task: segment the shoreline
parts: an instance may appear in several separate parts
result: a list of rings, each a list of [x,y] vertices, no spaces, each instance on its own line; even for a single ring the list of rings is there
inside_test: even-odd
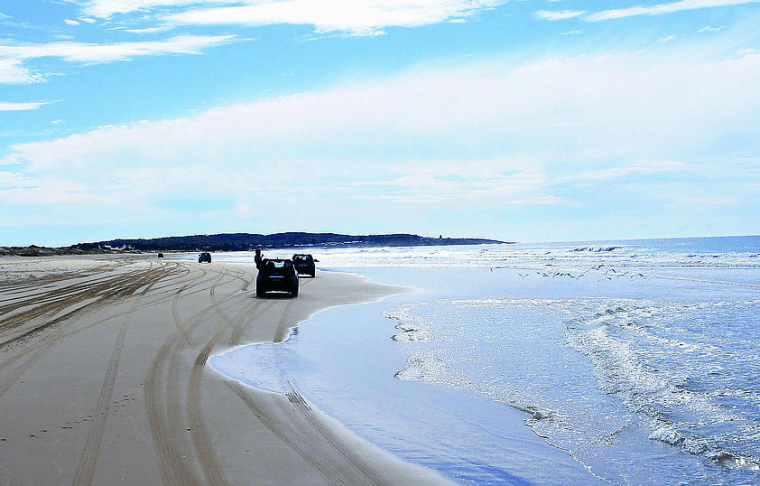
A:
[[[453,484],[434,471],[407,463],[359,438],[335,420],[316,410],[295,390],[278,395],[246,387],[206,366],[210,356],[246,343],[282,340],[291,329],[320,311],[342,305],[375,300],[402,291],[350,274],[319,272],[316,279],[304,279],[298,299],[257,299],[253,290],[256,272],[252,265],[214,262],[208,265],[149,258],[96,255],[92,257],[0,259],[0,320],[0,411],[0,477],[11,484],[122,484],[126,480],[143,484],[191,485],[198,484]]]
[[[317,406],[354,433],[403,459],[433,470],[461,484],[509,484],[586,485],[603,483],[564,449],[552,445],[525,423],[535,414],[509,404],[492,402],[479,396],[417,380],[399,379],[398,374],[414,355],[413,342],[394,341],[391,337],[399,332],[399,321],[389,317],[408,305],[422,305],[451,297],[451,288],[442,282],[472,283],[473,279],[491,279],[497,275],[487,269],[473,269],[465,279],[461,269],[364,269],[362,275],[373,280],[423,291],[395,295],[381,301],[343,306],[320,312],[302,324],[291,340],[276,344],[262,343],[241,348],[216,358],[214,366],[226,375],[262,390],[287,390],[291,382]],[[280,365],[275,371],[266,365],[274,360]]]

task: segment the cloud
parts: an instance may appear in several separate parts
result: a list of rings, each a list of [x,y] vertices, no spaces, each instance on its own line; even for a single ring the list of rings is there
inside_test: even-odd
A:
[[[595,22],[641,16],[654,16],[707,8],[724,7],[756,3],[760,0],[682,0],[675,2],[658,4],[647,6],[636,6],[619,9],[613,9],[592,13],[585,11],[575,11],[569,10],[553,11],[541,10],[536,12],[536,17],[543,20],[555,21],[579,18],[585,21]],[[699,32],[718,30],[720,29],[705,28]]]
[[[23,111],[34,110],[49,103],[50,102],[29,102],[25,103],[13,102],[0,102],[0,111]]]
[[[670,173],[685,172],[689,170],[689,165],[683,162],[671,161],[658,161],[656,162],[644,162],[631,166],[608,168],[586,172],[582,172],[560,178],[557,182],[594,182],[605,181],[615,179],[629,179],[633,176],[642,176],[646,177]]]
[[[21,60],[17,59],[9,58],[4,59],[0,56],[0,84],[28,84],[40,82],[44,80],[43,76],[39,74],[33,74],[27,69],[21,66]]]
[[[560,58],[519,66],[496,60],[463,66],[413,69],[398,76],[336,86],[330,89],[215,108],[188,117],[110,126],[49,141],[16,144],[0,161],[0,165],[13,164],[35,188],[0,192],[0,204],[32,204],[39,198],[88,206],[88,217],[104,219],[131,214],[134,218],[152,219],[156,207],[168,218],[171,201],[192,195],[198,199],[229,200],[228,209],[214,215],[216,221],[228,221],[232,228],[254,221],[278,229],[275,215],[288,214],[289,226],[312,228],[318,223],[335,230],[340,221],[385,221],[388,228],[400,229],[391,216],[401,213],[424,226],[427,216],[447,214],[476,222],[481,213],[502,221],[510,211],[536,211],[563,203],[563,208],[590,205],[608,212],[640,206],[647,214],[679,197],[710,198],[734,195],[740,201],[756,196],[760,173],[730,162],[760,153],[760,92],[760,54],[717,62],[672,52]],[[291,174],[303,174],[295,185]]]
[[[171,24],[192,25],[239,25],[258,26],[278,24],[313,25],[318,32],[345,32],[364,35],[375,34],[385,27],[413,27],[444,22],[461,22],[478,12],[503,4],[507,0],[91,0],[84,8],[83,14],[99,18],[111,18],[117,15],[137,12],[160,16]]]
[[[158,8],[177,7],[181,7],[189,5],[200,5],[204,4],[217,5],[224,3],[241,3],[240,0],[91,0],[85,5],[84,14],[99,18],[109,18],[116,14],[124,14],[134,12],[145,12]]]
[[[138,29],[124,29],[125,33],[126,32],[137,34],[151,34],[166,31],[172,28],[169,26],[161,26],[157,27]]]
[[[477,158],[488,158],[502,153],[555,155],[561,149],[565,160],[640,156],[646,160],[667,150],[697,154],[719,136],[749,131],[759,123],[760,95],[753,87],[760,84],[760,54],[723,62],[695,63],[643,54],[639,56],[566,58],[514,68],[498,62],[471,65],[461,68],[412,71],[394,78],[341,86],[334,89],[212,109],[192,117],[103,128],[53,141],[17,145],[17,156],[27,159],[33,168],[92,164],[101,168],[105,160],[120,164],[126,159],[164,165],[187,161],[210,162],[222,153],[225,160],[278,159],[285,156],[296,161],[305,157],[361,160],[382,153],[390,159],[399,154],[423,160],[431,153],[458,153]]]
[[[191,9],[166,16],[166,20],[175,23],[189,25],[217,25],[228,24],[257,26],[279,24],[313,25],[318,32],[331,32],[340,31],[365,34],[374,32],[386,27],[413,27],[449,21],[460,21],[477,12],[502,4],[506,0],[289,0],[256,2],[226,7]]]
[[[760,0],[682,0],[677,2],[656,4],[651,6],[637,6],[621,9],[612,9],[588,15],[584,17],[585,20],[594,21],[600,21],[646,15],[650,16],[668,14],[689,10],[740,5],[752,3],[756,3]]]
[[[574,18],[584,15],[587,11],[573,11],[569,10],[555,11],[551,11],[541,10],[536,12],[536,16],[540,19],[552,21],[558,20],[562,20]]]
[[[47,57],[57,57],[70,62],[108,62],[128,60],[140,56],[149,56],[173,54],[198,54],[205,48],[226,43],[236,37],[232,35],[212,36],[199,36],[183,35],[160,41],[144,42],[126,42],[107,44],[93,44],[73,42],[64,42],[41,44],[32,44],[13,46],[0,46],[0,62],[9,62],[17,66],[20,60]]]

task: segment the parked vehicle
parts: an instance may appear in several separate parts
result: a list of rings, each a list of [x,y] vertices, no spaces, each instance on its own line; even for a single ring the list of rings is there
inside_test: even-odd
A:
[[[293,254],[292,260],[298,274],[310,275],[312,278],[315,277],[315,264],[318,260],[313,259],[312,255],[308,254]]]
[[[290,293],[293,297],[297,297],[299,290],[299,276],[292,261],[288,259],[264,259],[258,272],[256,283],[256,292],[257,296],[262,297],[268,292],[273,291],[282,291]]]
[[[211,263],[211,257],[210,253],[206,252],[204,252],[200,254],[198,258],[198,262],[201,263],[205,262],[207,263]]]

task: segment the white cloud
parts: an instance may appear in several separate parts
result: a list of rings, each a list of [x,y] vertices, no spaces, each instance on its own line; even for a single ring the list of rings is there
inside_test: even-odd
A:
[[[241,3],[241,0],[90,0],[87,4],[84,10],[87,15],[99,18],[109,18],[116,14],[122,14],[134,12],[143,12],[155,9],[159,7],[163,8],[168,7],[180,7],[188,5],[200,5],[205,4],[218,5],[222,3]]]
[[[318,32],[345,32],[364,35],[377,33],[380,29],[391,26],[410,27],[446,22],[461,22],[473,14],[504,3],[507,0],[91,0],[84,9],[84,14],[99,18],[110,18],[115,15],[136,12],[157,14],[170,11],[164,18],[172,23],[190,25],[220,25],[225,24],[258,26],[276,24],[313,25]]]
[[[573,11],[569,10],[555,11],[551,11],[541,10],[536,12],[536,16],[540,19],[552,21],[558,20],[562,20],[574,18],[584,15],[587,11]]]
[[[4,59],[0,56],[0,84],[29,84],[43,81],[43,76],[39,74],[33,74],[27,69],[21,66],[21,61],[18,59],[8,58]]]
[[[357,33],[372,33],[389,26],[412,27],[465,19],[474,13],[502,4],[506,0],[280,0],[278,1],[257,1],[246,4],[226,7],[192,9],[166,16],[167,21],[181,24],[200,25],[240,24],[257,26],[275,24],[314,25],[317,31],[324,32],[343,31]]]
[[[0,102],[0,111],[24,111],[33,110],[45,105],[50,102],[29,102],[25,103],[21,102]]]
[[[683,162],[671,161],[659,161],[655,162],[645,162],[631,166],[608,168],[579,173],[559,178],[557,182],[596,182],[614,179],[626,179],[632,176],[651,176],[669,173],[684,172],[688,171],[689,165]]]
[[[58,57],[71,62],[108,62],[126,60],[140,56],[148,56],[174,54],[198,54],[205,48],[225,43],[236,37],[232,35],[212,36],[199,36],[183,35],[161,41],[143,42],[125,42],[109,44],[92,44],[73,42],[65,42],[11,46],[0,46],[0,64],[4,61],[18,66],[19,60],[46,57]]]
[[[645,15],[660,15],[673,13],[690,10],[739,5],[758,2],[759,0],[683,0],[675,2],[669,3],[664,3],[648,6],[637,6],[620,9],[612,9],[584,16],[584,20],[599,21],[624,18]]]
[[[125,33],[126,32],[137,34],[151,34],[169,30],[172,27],[168,26],[159,26],[161,27],[156,27],[140,29],[124,29]]]
[[[249,153],[275,159],[289,152],[294,160],[308,153],[339,152],[348,157],[370,157],[378,150],[386,152],[408,151],[413,157],[415,147],[441,146],[462,151],[461,144],[496,153],[511,147],[517,152],[549,151],[559,141],[567,151],[564,159],[581,158],[596,152],[596,160],[615,155],[656,155],[667,146],[697,153],[715,134],[746,130],[758,123],[760,95],[754,87],[760,84],[760,54],[718,63],[679,63],[670,58],[656,59],[644,55],[614,58],[571,58],[513,68],[497,63],[474,65],[465,68],[411,72],[394,79],[346,86],[329,90],[213,109],[192,117],[99,129],[54,141],[19,145],[18,152],[36,168],[89,164],[100,166],[106,161],[142,160],[147,164],[169,164],[195,160],[209,162],[222,153],[225,160],[250,160]],[[542,143],[551,135],[554,144]]]
[[[715,206],[731,204],[736,202],[736,198],[724,197],[693,197],[685,196],[683,197],[678,197],[677,200],[679,203],[691,206]]]
[[[75,20],[69,19],[64,19],[64,22],[68,25],[72,26],[76,26],[79,25],[79,22]]]
[[[608,201],[626,197],[625,207],[652,206],[652,200],[669,192],[655,181],[672,179],[680,184],[673,197],[711,198],[720,186],[724,193],[739,193],[760,180],[759,174],[725,162],[760,153],[760,91],[760,54],[719,62],[704,62],[671,53],[563,58],[516,68],[498,61],[455,68],[414,70],[394,78],[341,86],[328,90],[216,108],[184,118],[105,127],[51,141],[15,144],[0,164],[20,164],[25,178],[40,188],[0,192],[4,205],[42,197],[56,201],[109,201],[109,209],[134,205],[148,211],[155,201],[188,195],[232,199],[239,212],[229,218],[247,215],[255,219],[268,212],[293,214],[292,225],[313,224],[317,215],[350,213],[361,220],[363,206],[387,215],[445,209],[459,215],[463,208],[473,208],[473,214],[556,204],[577,204],[604,192]],[[295,187],[288,174],[306,174]],[[570,192],[584,184],[585,196]],[[624,196],[615,191],[623,185],[629,192]],[[714,163],[714,175],[704,168]],[[740,189],[728,190],[727,181]]]

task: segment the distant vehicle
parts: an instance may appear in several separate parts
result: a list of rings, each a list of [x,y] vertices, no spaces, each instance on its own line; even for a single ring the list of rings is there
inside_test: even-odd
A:
[[[162,253],[158,253],[157,257],[160,258],[164,258],[164,254]]]
[[[211,263],[211,257],[210,253],[206,252],[204,252],[200,254],[198,258],[198,262],[201,263],[205,262],[207,263]]]
[[[310,275],[312,278],[315,277],[315,262],[318,262],[318,260],[313,259],[312,255],[308,254],[294,254],[292,258],[293,263],[298,273],[301,274]]]
[[[298,297],[299,287],[299,279],[298,274],[292,261],[288,259],[264,259],[258,272],[256,283],[256,292],[257,296],[262,297],[268,292],[273,291],[281,291],[288,292],[294,297]]]

